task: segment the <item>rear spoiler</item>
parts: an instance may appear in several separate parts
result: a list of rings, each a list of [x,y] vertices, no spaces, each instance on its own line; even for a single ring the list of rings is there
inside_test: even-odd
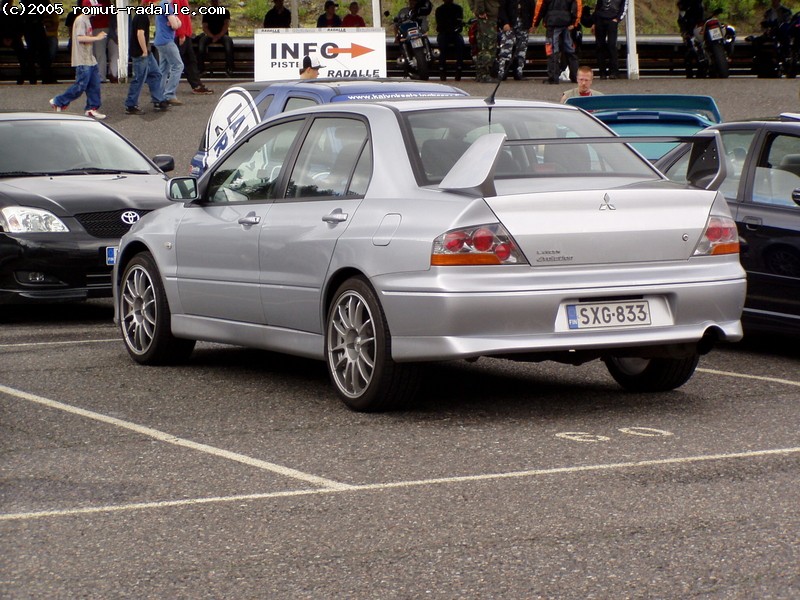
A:
[[[715,123],[722,123],[722,116],[716,103],[712,96],[691,95],[650,94],[614,94],[608,95],[588,96],[568,98],[564,103],[576,106],[588,112],[594,112],[628,110],[633,111],[637,109],[650,111],[657,110],[679,112],[698,113]]]
[[[710,190],[717,190],[727,175],[721,138],[719,131],[706,129],[699,132],[692,136],[629,136],[625,137],[617,136],[506,140],[506,134],[498,133],[487,134],[477,139],[458,160],[442,180],[438,187],[443,190],[485,197],[491,197],[496,195],[494,176],[497,161],[504,146],[596,144],[621,143],[629,144],[640,143],[683,143],[692,145],[687,172],[687,182],[694,187]]]

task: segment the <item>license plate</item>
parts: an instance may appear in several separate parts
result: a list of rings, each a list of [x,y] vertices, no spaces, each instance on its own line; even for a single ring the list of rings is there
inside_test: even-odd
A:
[[[709,35],[713,41],[719,40],[723,38],[723,34],[721,29],[717,28],[716,28],[709,30]]]
[[[411,40],[411,44],[412,48],[419,48],[423,46],[423,43],[421,39],[417,38]]]
[[[649,301],[642,300],[640,301],[631,301],[596,303],[587,303],[567,305],[567,315],[569,329],[583,329],[632,326],[643,326],[651,324]]]
[[[106,265],[113,266],[116,262],[118,247],[113,246],[111,247],[106,247],[105,251],[106,261]]]

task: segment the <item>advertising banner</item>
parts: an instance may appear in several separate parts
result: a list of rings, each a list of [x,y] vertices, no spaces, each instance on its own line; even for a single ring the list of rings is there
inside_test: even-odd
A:
[[[387,77],[385,30],[381,28],[340,28],[312,29],[257,29],[254,33],[255,81],[267,81],[298,78],[304,55],[316,53],[322,65],[319,74],[319,78],[370,78]]]

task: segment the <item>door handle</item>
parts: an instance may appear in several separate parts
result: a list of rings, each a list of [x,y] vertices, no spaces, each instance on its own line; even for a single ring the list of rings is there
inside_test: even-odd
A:
[[[238,224],[248,226],[256,225],[260,223],[260,216],[250,215],[243,217],[238,220]]]
[[[349,215],[338,210],[330,213],[322,217],[322,221],[329,223],[340,223],[346,221]]]
[[[757,230],[762,224],[762,219],[758,217],[749,216],[745,216],[742,221],[745,225],[746,229],[751,230]]]

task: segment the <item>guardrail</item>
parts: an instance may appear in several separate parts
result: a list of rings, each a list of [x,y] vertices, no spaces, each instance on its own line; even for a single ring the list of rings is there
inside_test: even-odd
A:
[[[683,42],[679,36],[642,36],[637,38],[638,59],[640,76],[685,76]],[[235,38],[234,42],[235,54],[235,76],[252,80],[254,72],[253,38]],[[529,77],[546,77],[546,60],[544,48],[544,35],[530,35],[525,75]],[[750,43],[742,42],[735,45],[730,68],[730,76],[741,76],[752,75],[753,52]],[[58,79],[67,81],[74,78],[74,71],[71,67],[66,43],[61,41],[54,65],[54,71]],[[0,80],[16,80],[20,69],[10,49],[2,48],[0,52]],[[387,71],[389,76],[396,77],[402,76],[403,72],[396,62],[401,50],[392,37],[387,39]],[[579,62],[597,68],[596,48],[593,36],[587,36],[583,41]],[[222,47],[212,46],[209,50],[209,59],[207,67],[212,73],[225,73]],[[473,77],[475,73],[469,45],[465,46],[463,77]],[[627,70],[627,42],[623,37],[619,42],[620,66],[623,73]],[[448,62],[450,73],[454,67],[455,61],[451,58]],[[431,44],[436,47],[435,36],[431,36]],[[431,74],[436,77],[437,64]]]

